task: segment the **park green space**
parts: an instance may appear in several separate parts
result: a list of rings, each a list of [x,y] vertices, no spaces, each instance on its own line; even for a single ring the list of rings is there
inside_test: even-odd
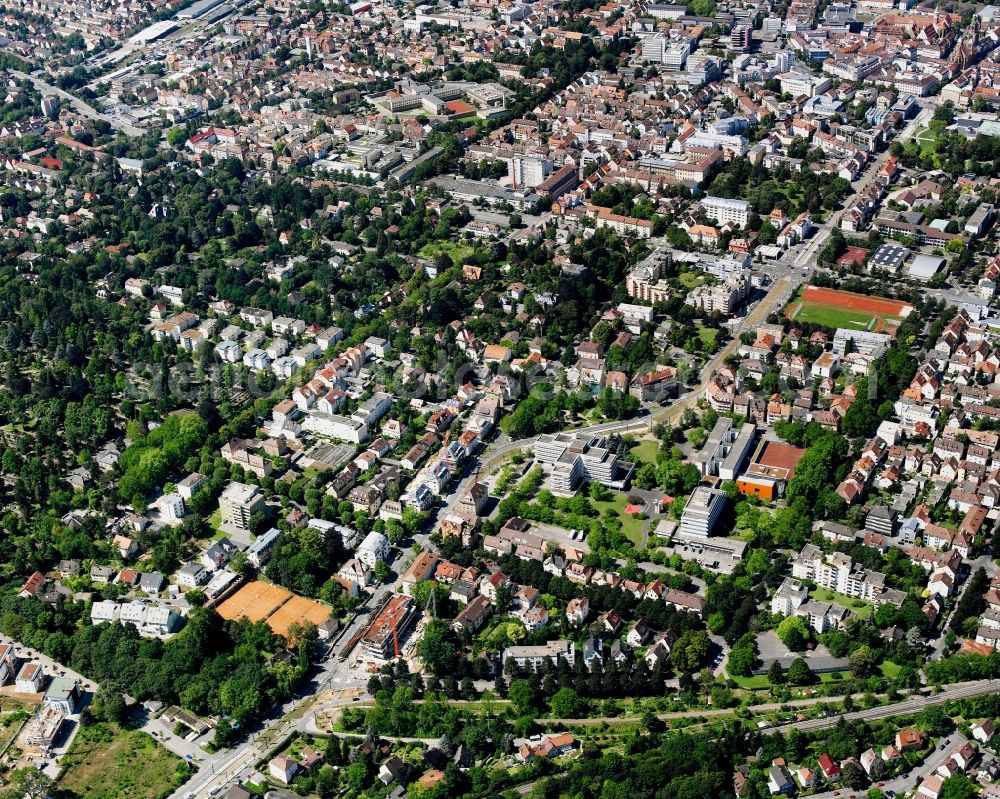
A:
[[[629,450],[631,454],[637,463],[648,463],[655,464],[657,452],[659,451],[659,442],[654,440],[644,440],[639,442]]]
[[[592,505],[603,515],[608,511],[612,511],[620,519],[622,526],[622,531],[629,540],[637,547],[642,547],[643,528],[649,521],[635,518],[625,512],[625,507],[629,504],[627,495],[621,492],[613,492],[611,500],[607,501],[599,501],[591,500]]]

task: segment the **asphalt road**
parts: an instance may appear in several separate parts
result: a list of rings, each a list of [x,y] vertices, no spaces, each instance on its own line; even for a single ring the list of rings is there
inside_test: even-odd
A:
[[[893,779],[887,780],[878,784],[883,792],[891,791],[898,795],[914,789],[923,778],[935,771],[951,754],[957,747],[968,739],[958,733],[954,733],[940,740],[932,754],[918,767]],[[810,795],[809,799],[863,799],[866,795],[867,789],[856,791],[841,788]],[[945,748],[940,749],[943,743]]]
[[[69,104],[77,114],[95,120],[104,120],[114,128],[123,132],[129,136],[137,136],[142,135],[143,131],[129,124],[100,112],[91,105],[61,89],[48,83],[40,78],[14,70],[9,70],[11,75],[20,80],[30,81],[44,96],[54,96]]]

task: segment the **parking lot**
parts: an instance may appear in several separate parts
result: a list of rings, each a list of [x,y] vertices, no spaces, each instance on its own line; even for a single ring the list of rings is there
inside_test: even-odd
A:
[[[784,645],[773,630],[768,630],[760,634],[757,640],[761,665],[755,673],[759,674],[766,673],[772,662],[778,660],[785,669],[798,657],[803,657],[812,671],[830,671],[848,669],[850,664],[848,658],[835,658],[824,645],[818,644],[814,651],[793,652]]]

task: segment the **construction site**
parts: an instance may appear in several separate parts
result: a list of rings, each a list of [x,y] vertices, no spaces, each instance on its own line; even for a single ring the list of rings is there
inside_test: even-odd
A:
[[[360,644],[363,654],[367,656],[383,660],[400,657],[401,652],[400,643],[417,618],[417,607],[412,599],[405,595],[393,595],[383,606],[369,625],[354,639],[348,642],[344,650],[345,655],[355,644]]]

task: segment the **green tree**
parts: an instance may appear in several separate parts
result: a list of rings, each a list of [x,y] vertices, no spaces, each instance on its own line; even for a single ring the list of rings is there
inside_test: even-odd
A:
[[[779,232],[776,228],[771,225],[770,222],[765,222],[758,232],[757,244],[760,246],[772,245],[776,242]]]
[[[979,788],[970,778],[963,774],[957,774],[947,778],[943,783],[939,799],[973,799],[979,795]]]
[[[52,779],[34,767],[15,770],[10,775],[5,777],[5,786],[0,792],[0,799],[48,799],[54,787]]]
[[[779,660],[775,659],[769,668],[768,673],[768,680],[773,685],[784,685],[786,678],[786,676]]]
[[[123,695],[119,692],[103,686],[99,688],[95,699],[94,714],[109,723],[121,723],[126,717],[127,709]]]
[[[519,717],[535,713],[536,692],[528,681],[520,679],[516,679],[511,682],[508,691],[508,698],[511,702],[515,710],[515,714]]]
[[[186,130],[182,127],[176,127],[169,129],[166,133],[166,138],[168,143],[171,147],[178,148],[182,146],[188,137]]]
[[[695,672],[705,663],[711,646],[711,642],[705,630],[686,630],[676,641],[670,651],[670,660],[675,669],[684,672]]]
[[[801,617],[795,616],[789,616],[781,621],[776,630],[776,633],[780,640],[792,651],[800,651],[804,649],[809,639],[809,629],[805,622]]]
[[[788,680],[790,684],[799,686],[811,683],[813,679],[813,674],[806,661],[802,658],[797,658],[789,665],[788,676]]]
[[[727,659],[726,666],[728,673],[734,676],[750,676],[757,664],[758,656],[758,651],[756,643],[756,638],[752,633],[748,633],[739,640],[732,648]]]
[[[728,707],[733,702],[733,694],[731,690],[724,685],[713,685],[710,692],[713,707],[719,709]]]
[[[451,638],[450,627],[446,621],[439,619],[431,619],[426,626],[423,637],[418,645],[417,651],[423,662],[426,669],[432,673],[440,676],[454,672],[457,648],[457,642]]]
[[[856,760],[850,759],[843,763],[841,773],[841,781],[844,787],[854,790],[858,790],[864,787],[868,782],[867,777],[863,769]]]
[[[860,678],[865,678],[872,675],[878,663],[878,658],[875,652],[867,645],[862,645],[850,655],[850,666],[853,676]]]
[[[581,718],[586,714],[588,704],[572,687],[563,687],[550,698],[550,706],[552,714],[556,718],[570,719]]]

